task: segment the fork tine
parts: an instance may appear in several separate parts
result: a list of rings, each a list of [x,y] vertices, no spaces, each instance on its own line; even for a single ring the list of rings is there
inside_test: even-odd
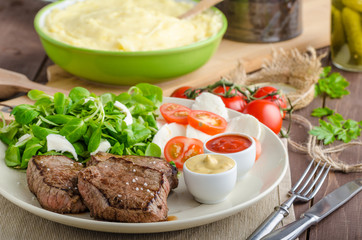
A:
[[[325,167],[327,163],[324,163],[324,164],[319,171],[313,182],[312,182],[309,187],[305,192],[304,190],[303,196],[306,196],[312,189],[320,177],[325,168]]]
[[[310,174],[305,183],[302,187],[302,188],[296,193],[299,194],[303,191],[310,181],[314,175],[318,168],[321,162],[319,161],[316,166],[315,166],[313,170]]]
[[[300,184],[307,174],[311,167],[314,161],[315,160],[312,160],[306,169],[303,174],[298,181],[293,187],[290,191],[290,192],[294,192],[296,189]]]
[[[319,182],[316,186],[314,190],[308,197],[309,198],[313,198],[319,190],[321,187],[326,178],[327,175],[331,167],[330,165],[326,170],[324,174]]]

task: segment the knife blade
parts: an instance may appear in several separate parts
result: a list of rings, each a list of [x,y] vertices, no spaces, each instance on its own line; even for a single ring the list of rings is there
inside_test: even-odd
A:
[[[323,198],[303,214],[300,219],[281,228],[270,233],[262,238],[262,240],[288,240],[297,238],[299,235],[311,226],[319,222],[326,217],[335,210],[341,206],[362,190],[362,179],[359,179],[349,182],[335,190]]]

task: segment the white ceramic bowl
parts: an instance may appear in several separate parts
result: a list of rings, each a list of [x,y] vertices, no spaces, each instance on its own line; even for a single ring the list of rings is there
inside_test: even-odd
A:
[[[186,162],[191,159],[196,157],[200,157],[200,155],[196,155],[185,162],[183,169],[183,173],[186,186],[188,190],[198,202],[208,204],[214,204],[219,203],[225,200],[229,194],[233,189],[236,183],[237,173],[236,162],[231,169],[224,172],[211,174],[206,174],[198,173],[194,172],[187,168]],[[229,158],[234,162],[234,159]],[[210,154],[213,155],[219,155],[217,154]],[[208,155],[206,154],[200,154],[203,155]]]
[[[204,144],[204,152],[207,153],[221,154],[231,158],[237,163],[237,179],[239,180],[243,178],[246,174],[253,166],[255,162],[256,152],[256,144],[254,139],[250,136],[246,134],[245,134],[229,132],[227,133],[223,133],[215,135],[208,139]],[[211,140],[221,136],[225,136],[226,135],[235,135],[244,137],[251,141],[251,144],[247,149],[240,151],[232,153],[221,153],[215,152],[207,148],[206,144]]]

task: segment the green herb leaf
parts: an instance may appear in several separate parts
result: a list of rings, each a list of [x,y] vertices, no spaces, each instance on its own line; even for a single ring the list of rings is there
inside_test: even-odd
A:
[[[147,156],[160,157],[161,155],[161,149],[158,145],[154,143],[149,143],[145,151],[145,156]]]
[[[55,130],[46,128],[45,127],[41,127],[36,125],[32,125],[31,127],[33,135],[37,138],[41,140],[45,140],[48,135],[51,134],[58,134],[59,132]]]
[[[336,139],[347,143],[354,139],[357,139],[360,135],[362,128],[361,122],[359,122],[349,119],[345,120],[342,115],[336,113],[336,114],[332,115],[327,118],[328,122],[327,121],[319,120],[320,126],[314,127],[309,133],[312,135],[316,136],[318,140],[323,140],[324,145],[327,145],[334,142]]]
[[[137,143],[142,142],[148,138],[151,137],[151,132],[148,128],[141,124],[137,123],[134,123],[131,125],[126,129],[124,131],[127,135],[127,141],[130,146],[131,146]]]
[[[8,125],[6,127],[2,127],[0,130],[0,140],[4,142],[5,144],[10,145],[14,140],[16,136],[19,132],[19,124],[15,121],[13,122],[12,122]]]
[[[65,114],[66,112],[66,96],[62,93],[59,92],[54,94],[54,102],[55,112],[58,114]]]
[[[112,104],[115,100],[115,95],[111,93],[104,93],[106,94],[102,94],[100,97],[102,103],[105,107],[106,104],[111,102]]]
[[[117,132],[116,130],[110,122],[105,122],[104,124],[106,128],[110,131],[114,133],[118,133]]]
[[[21,162],[21,158],[19,148],[14,145],[10,146],[9,146],[5,153],[5,162],[7,166],[11,167],[20,166]]]
[[[154,102],[157,106],[161,104],[163,97],[163,93],[161,88],[157,86],[146,83],[139,83],[141,84],[137,84],[135,87],[141,90],[144,97],[148,98],[149,99]]]
[[[59,125],[63,125],[69,122],[74,119],[75,119],[75,117],[70,115],[58,114],[54,115],[50,115],[46,117],[46,119],[54,123]]]
[[[101,141],[101,129],[99,126],[92,134],[92,135],[89,141],[88,147],[88,151],[90,152],[94,152],[98,147]]]
[[[82,119],[74,118],[64,125],[62,129],[59,131],[60,135],[65,136],[69,142],[73,143],[77,141],[85,134],[87,130],[87,126],[86,125]]]
[[[335,135],[333,129],[333,127],[328,123],[322,120],[320,120],[320,127],[314,127],[311,131],[310,129],[309,134],[316,136],[318,140],[323,140],[325,145],[332,143],[335,139]]]
[[[123,155],[124,151],[124,144],[120,144],[119,142],[116,142],[113,146],[110,151],[110,153],[118,155]]]
[[[325,67],[322,74],[321,74],[315,89],[317,95],[321,95],[326,94],[331,98],[340,98],[344,95],[348,95],[349,91],[345,89],[349,84],[349,83],[343,76],[336,72],[331,74],[329,74],[330,70],[330,67],[326,67],[326,69]]]
[[[76,152],[78,156],[80,156],[84,158],[88,158],[87,157],[89,153],[86,149],[86,146],[81,142],[76,142],[72,144],[75,149]]]
[[[89,159],[90,153],[97,149],[102,138],[107,139],[111,145],[110,152],[116,154],[133,154],[159,156],[159,147],[151,143],[153,136],[157,133],[156,115],[155,111],[162,100],[162,91],[159,87],[148,84],[140,84],[117,96],[111,93],[107,93],[97,96],[86,89],[79,87],[73,88],[67,97],[61,93],[57,93],[53,96],[48,95],[41,91],[35,90],[29,92],[29,97],[37,102],[32,105],[23,104],[14,108],[13,113],[16,120],[7,125],[3,120],[0,125],[0,140],[7,144],[9,153],[6,161],[9,166],[26,169],[29,159],[34,155],[60,154],[53,151],[46,151],[46,136],[51,133],[63,135],[72,143],[81,162]],[[125,116],[124,112],[114,107],[115,100],[123,103],[131,112],[134,123],[128,126],[123,120]],[[29,137],[20,143],[18,139],[29,133]],[[61,153],[66,156],[73,157],[68,153]]]
[[[27,142],[27,143],[24,151],[22,156],[20,168],[25,169],[23,168],[27,168],[28,163],[31,158],[35,155],[37,155],[37,151],[43,147],[44,143],[42,145],[38,138],[34,138]]]
[[[36,101],[34,100],[39,100],[43,98],[52,98],[47,94],[46,94],[42,91],[34,89],[32,90],[30,90],[27,95],[30,99]]]
[[[16,106],[12,111],[12,113],[15,117],[15,119],[18,123],[23,124],[28,124],[32,122],[39,114],[39,112],[35,110],[35,107],[31,105],[27,104],[23,104]]]
[[[334,113],[336,114],[330,116],[327,118],[335,127],[342,128],[344,119],[343,116],[337,113]]]
[[[69,96],[72,100],[72,101],[76,103],[83,99],[88,98],[90,96],[90,92],[86,89],[81,87],[75,87],[70,91]]]
[[[318,108],[314,109],[311,115],[315,117],[322,117],[331,115],[335,112],[334,111],[326,107],[322,108]]]

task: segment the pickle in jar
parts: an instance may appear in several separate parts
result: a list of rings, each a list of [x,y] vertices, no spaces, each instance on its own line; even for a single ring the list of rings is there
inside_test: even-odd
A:
[[[336,7],[332,6],[332,17],[331,22],[332,20],[331,33],[331,39],[333,50],[334,52],[338,52],[345,42],[344,29],[343,31],[342,18],[341,13]]]
[[[362,12],[362,1],[360,0],[342,0],[342,2],[346,7],[350,7],[349,8],[359,12]]]
[[[344,7],[342,11],[342,21],[348,44],[351,55],[351,60],[350,58],[351,63],[355,62],[358,64],[362,64],[362,35],[361,18],[360,13],[348,7]]]

